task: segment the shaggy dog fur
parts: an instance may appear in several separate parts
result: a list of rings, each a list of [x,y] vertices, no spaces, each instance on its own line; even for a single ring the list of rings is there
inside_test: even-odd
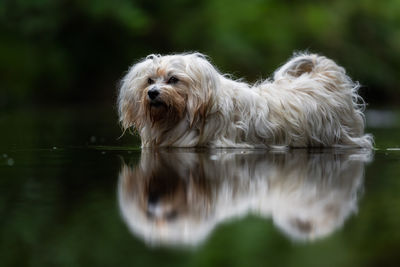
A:
[[[142,147],[309,147],[353,147],[372,148],[372,136],[364,133],[364,119],[363,112],[364,104],[357,92],[359,85],[348,77],[344,69],[328,58],[314,54],[297,54],[274,73],[273,78],[251,85],[241,81],[231,80],[229,76],[220,74],[204,55],[196,53],[163,56],[151,55],[142,61],[132,66],[126,76],[122,79],[118,102],[120,122],[125,130],[132,127],[141,135]]]
[[[226,151],[218,149],[210,152],[196,153],[185,151],[173,151],[161,150],[155,152],[146,150],[142,151],[140,163],[134,166],[124,164],[119,174],[118,197],[122,216],[132,232],[151,244],[197,245],[220,223],[253,214],[272,220],[277,227],[292,239],[302,241],[313,240],[327,236],[343,225],[347,218],[357,211],[358,193],[363,189],[364,163],[369,160],[370,154],[363,150],[340,153],[323,152],[311,153],[302,149],[283,153],[261,150],[246,151],[230,150]]]

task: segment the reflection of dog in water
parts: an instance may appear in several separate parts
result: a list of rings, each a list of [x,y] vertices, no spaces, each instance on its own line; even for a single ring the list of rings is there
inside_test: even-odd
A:
[[[363,163],[369,155],[354,153],[308,153],[304,151],[296,151],[276,154],[269,152],[246,151],[242,153],[235,151],[217,151],[200,153],[161,151],[142,151],[140,163],[135,167],[123,166],[120,173],[118,194],[122,215],[132,231],[150,243],[185,244],[196,244],[205,238],[217,224],[228,219],[245,216],[250,213],[257,214],[264,217],[272,217],[273,222],[285,233],[295,240],[308,240],[326,236],[342,225],[346,218],[357,210],[357,193],[362,187],[364,169]]]

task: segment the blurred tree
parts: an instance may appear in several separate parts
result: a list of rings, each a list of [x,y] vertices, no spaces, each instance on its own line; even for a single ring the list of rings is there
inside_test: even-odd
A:
[[[10,107],[30,104],[91,103],[102,101],[114,101],[118,81],[130,64],[150,53],[166,53],[188,51],[199,51],[209,55],[222,72],[234,73],[238,77],[244,77],[251,81],[267,77],[295,51],[306,50],[323,54],[336,60],[348,70],[349,74],[367,87],[363,91],[369,103],[380,104],[387,102],[394,104],[400,102],[399,80],[400,54],[400,2],[396,0],[378,1],[367,0],[349,1],[322,1],[301,0],[294,1],[262,0],[204,0],[138,1],[74,0],[2,0],[0,4],[0,107]]]

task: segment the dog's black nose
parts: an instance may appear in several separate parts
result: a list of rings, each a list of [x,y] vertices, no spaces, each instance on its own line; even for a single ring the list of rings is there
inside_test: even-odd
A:
[[[152,88],[148,91],[148,95],[151,100],[153,100],[160,94],[158,89],[156,88]]]
[[[159,200],[159,196],[158,194],[150,193],[148,197],[148,204],[151,205],[156,205]]]

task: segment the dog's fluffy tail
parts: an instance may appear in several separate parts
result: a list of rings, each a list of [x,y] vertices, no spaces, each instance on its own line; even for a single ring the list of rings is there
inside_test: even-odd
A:
[[[320,56],[316,54],[300,53],[296,53],[289,61],[277,70],[274,74],[274,79],[275,81],[283,78],[286,79],[290,78],[295,79],[304,75],[308,75],[314,78],[324,78],[328,81],[329,79],[335,88],[343,84],[345,90],[350,85],[356,84],[346,75],[345,69],[339,66],[333,61],[323,56]]]
[[[330,106],[338,108],[337,116],[341,121],[341,126],[345,136],[340,137],[346,146],[350,144],[360,147],[370,148],[374,145],[372,135],[363,135],[365,122],[363,112],[365,108],[365,103],[358,93],[360,86],[358,82],[354,82],[346,73],[345,69],[337,64],[331,59],[315,54],[302,53],[296,54],[285,64],[275,72],[273,77],[275,82],[286,81],[293,85],[303,88],[313,84],[316,95],[323,95],[329,98]]]

